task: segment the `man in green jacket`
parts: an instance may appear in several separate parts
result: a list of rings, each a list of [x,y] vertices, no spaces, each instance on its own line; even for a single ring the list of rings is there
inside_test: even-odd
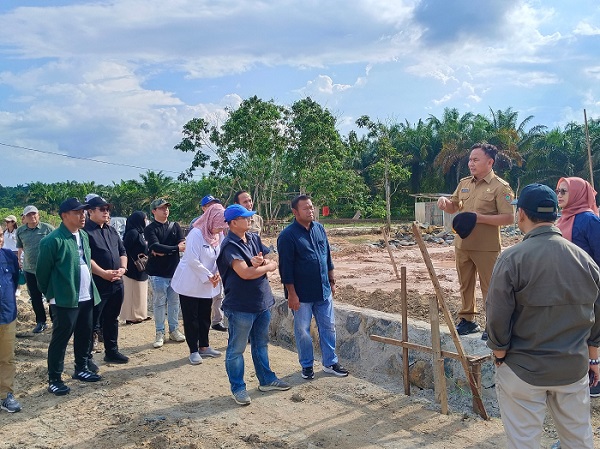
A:
[[[59,211],[62,221],[60,227],[41,240],[36,274],[39,287],[49,301],[53,314],[53,331],[48,350],[48,368],[49,384],[48,391],[58,396],[68,394],[71,390],[61,379],[64,368],[64,358],[69,339],[74,336],[75,371],[71,378],[86,382],[95,382],[101,380],[101,376],[91,371],[88,366],[88,359],[92,336],[92,320],[93,308],[100,300],[100,296],[91,276],[91,252],[87,234],[81,230],[85,223],[85,210],[90,206],[80,203],[77,198],[69,198],[60,204]]]

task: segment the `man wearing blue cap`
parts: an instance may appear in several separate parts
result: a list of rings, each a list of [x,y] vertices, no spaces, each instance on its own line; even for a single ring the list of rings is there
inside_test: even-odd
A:
[[[586,252],[562,237],[560,230],[553,225],[557,216],[558,202],[555,192],[547,186],[539,184],[525,186],[516,203],[519,229],[525,234],[523,241],[505,250],[498,259],[493,271],[486,306],[487,316],[488,346],[494,351],[496,370],[496,390],[509,449],[539,449],[547,406],[552,416],[562,445],[566,448],[594,448],[590,414],[589,386],[597,384],[600,379],[598,353],[600,341],[600,269]]]
[[[229,337],[225,360],[225,364],[234,400],[240,405],[250,405],[251,399],[247,392],[244,380],[244,353],[249,337],[251,345],[251,352],[260,391],[288,390],[291,386],[278,378],[270,368],[268,356],[269,326],[271,317],[270,308],[275,304],[266,273],[277,271],[277,262],[263,257],[270,252],[262,243],[258,234],[250,232],[250,219],[255,213],[237,204],[225,208],[224,217],[229,226],[229,231],[221,245],[221,252],[217,260],[218,269],[223,281],[225,297],[222,305],[229,324]]]
[[[48,366],[49,392],[59,396],[68,394],[71,390],[62,380],[65,353],[70,338],[74,335],[73,344],[75,363],[75,372],[71,378],[86,382],[96,382],[101,380],[101,376],[91,371],[88,366],[89,352],[92,340],[93,307],[100,302],[100,295],[92,279],[91,254],[88,236],[82,229],[85,224],[85,211],[90,205],[80,203],[77,198],[69,198],[60,204],[59,211],[62,221],[61,226],[42,239],[39,246],[39,254],[36,275],[39,287],[49,301],[53,312],[53,323],[52,336],[48,349]]]

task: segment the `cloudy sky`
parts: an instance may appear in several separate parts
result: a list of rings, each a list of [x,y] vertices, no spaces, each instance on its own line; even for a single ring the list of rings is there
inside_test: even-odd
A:
[[[149,168],[174,176],[189,166],[190,156],[172,149],[182,139],[181,127],[195,116],[218,122],[224,117],[224,109],[238,106],[242,100],[254,95],[286,106],[308,95],[338,116],[340,133],[348,134],[358,117],[365,114],[382,121],[416,121],[431,114],[440,117],[445,107],[478,113],[513,107],[522,119],[533,114],[533,123],[559,127],[573,120],[583,123],[583,108],[591,118],[600,118],[600,3],[596,0],[483,0],[296,0],[121,0],[91,1],[1,0],[0,11],[0,185],[8,186],[32,182],[89,181],[106,184],[123,179],[136,179]],[[82,160],[92,159],[122,166]]]

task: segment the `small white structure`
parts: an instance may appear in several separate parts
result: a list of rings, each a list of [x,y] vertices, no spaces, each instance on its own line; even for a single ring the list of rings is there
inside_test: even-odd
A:
[[[411,194],[411,196],[415,198],[415,220],[421,223],[426,223],[437,226],[443,226],[448,231],[452,231],[452,223],[453,217],[457,214],[450,214],[440,210],[437,206],[437,201],[441,196],[450,197],[452,194],[432,193],[421,193],[419,194]]]

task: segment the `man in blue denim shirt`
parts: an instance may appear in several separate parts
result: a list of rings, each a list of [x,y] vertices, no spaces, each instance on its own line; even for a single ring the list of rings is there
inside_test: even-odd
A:
[[[281,232],[277,242],[279,257],[281,280],[284,285],[288,304],[294,315],[294,330],[299,359],[304,380],[314,378],[313,365],[314,361],[313,344],[310,329],[311,320],[314,315],[318,330],[324,372],[342,377],[348,376],[348,370],[339,364],[335,350],[336,337],[334,311],[332,302],[335,289],[334,267],[332,262],[329,243],[323,226],[314,220],[314,207],[310,198],[304,194],[292,199],[291,205],[295,220]]]
[[[223,310],[228,320],[229,339],[225,359],[225,365],[234,399],[239,405],[247,405],[251,402],[244,380],[244,352],[249,338],[251,345],[251,353],[260,391],[289,390],[290,385],[279,379],[271,369],[269,364],[268,353],[269,328],[271,317],[270,307],[275,303],[269,284],[267,273],[277,270],[277,262],[263,258],[269,251],[262,243],[258,234],[250,232],[251,218],[255,213],[238,204],[233,204],[225,210],[224,217],[229,226],[229,232],[221,244],[221,252],[217,259],[217,266],[223,282],[225,297],[223,303]]]

